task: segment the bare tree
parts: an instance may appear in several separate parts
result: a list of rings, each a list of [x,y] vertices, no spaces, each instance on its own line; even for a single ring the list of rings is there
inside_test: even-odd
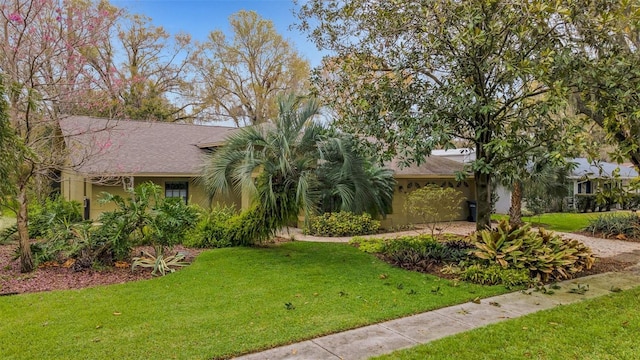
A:
[[[257,13],[250,11],[240,11],[229,18],[234,35],[233,39],[229,39],[219,30],[211,32],[207,41],[199,46],[197,69],[197,79],[198,89],[194,96],[202,101],[204,114],[215,120],[232,120],[237,126],[258,124],[274,119],[277,113],[277,97],[286,93],[303,93],[307,91],[309,74],[309,63],[295,51],[290,43],[277,33],[272,22],[261,18]]]

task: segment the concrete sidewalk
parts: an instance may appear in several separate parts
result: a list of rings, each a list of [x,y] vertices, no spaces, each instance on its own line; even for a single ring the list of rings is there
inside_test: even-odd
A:
[[[347,360],[364,359],[429,342],[446,336],[455,334],[486,325],[518,317],[534,312],[610,294],[613,289],[626,290],[640,285],[640,273],[636,267],[634,271],[630,271],[600,274],[566,281],[557,284],[560,288],[553,290],[553,294],[530,290],[502,295],[484,299],[477,303],[471,302],[351,330],[239,357],[237,359],[249,360],[268,359],[342,359]],[[588,289],[583,294],[571,293],[570,289]]]

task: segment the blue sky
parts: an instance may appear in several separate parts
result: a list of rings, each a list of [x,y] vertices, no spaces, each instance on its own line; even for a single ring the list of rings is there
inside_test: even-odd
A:
[[[141,0],[112,0],[111,3],[116,6],[125,8],[134,13],[143,14],[152,18],[154,25],[163,26],[168,32],[175,33],[182,31],[191,34],[194,40],[203,41],[209,32],[219,29],[227,33],[230,31],[228,21],[229,16],[240,10],[252,10],[258,13],[261,17],[273,21],[278,32],[286,38],[292,41],[298,51],[310,61],[312,67],[319,65],[322,56],[313,44],[307,40],[305,35],[294,29],[288,29],[296,20],[292,12],[294,4],[289,0]]]

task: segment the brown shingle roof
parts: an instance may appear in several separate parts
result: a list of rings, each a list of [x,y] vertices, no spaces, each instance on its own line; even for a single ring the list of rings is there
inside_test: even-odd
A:
[[[199,173],[204,153],[203,148],[210,144],[220,144],[229,135],[237,129],[232,127],[210,126],[156,122],[129,121],[123,120],[111,120],[81,116],[73,116],[61,120],[60,124],[70,156],[71,164],[75,170],[83,174],[92,175],[195,175]]]
[[[395,159],[385,164],[385,166],[393,170],[395,177],[401,178],[422,177],[455,177],[455,172],[463,170],[464,164],[444,157],[436,156],[430,156],[425,158],[423,162],[419,165],[414,164],[408,167],[401,167],[399,161]]]

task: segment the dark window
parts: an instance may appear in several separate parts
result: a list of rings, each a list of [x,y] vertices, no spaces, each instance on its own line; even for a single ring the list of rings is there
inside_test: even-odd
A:
[[[578,184],[578,193],[580,194],[584,193],[587,194],[591,194],[592,192],[592,184],[590,180]]]
[[[187,204],[188,196],[188,182],[165,182],[165,198],[182,198],[185,204]]]

